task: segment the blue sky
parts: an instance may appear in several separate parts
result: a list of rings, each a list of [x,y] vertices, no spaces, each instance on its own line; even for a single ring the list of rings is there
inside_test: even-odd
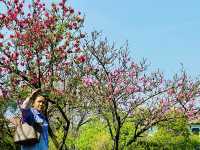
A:
[[[127,39],[129,42],[129,48],[132,56],[137,59],[147,58],[151,63],[151,69],[160,68],[167,76],[171,76],[175,73],[181,70],[181,63],[183,63],[185,69],[191,76],[196,77],[200,74],[200,62],[199,58],[200,54],[200,0],[169,0],[165,1],[157,0],[106,0],[67,0],[76,10],[79,10],[86,15],[85,26],[86,31],[91,31],[96,30],[103,31],[104,35],[107,36],[110,41],[115,41],[118,45],[122,45]]]
[[[94,30],[103,31],[104,35],[108,38],[110,42],[114,41],[117,45],[121,46],[127,39],[129,43],[129,49],[132,57],[138,60],[146,57],[151,63],[150,69],[156,69],[158,68],[166,74],[169,78],[175,73],[181,70],[181,63],[183,63],[184,67],[191,76],[196,77],[200,74],[200,63],[199,59],[200,53],[200,0],[168,0],[166,1],[156,0],[94,0],[67,0],[68,3],[77,10],[79,10],[86,15],[85,25],[85,29],[88,33]],[[50,0],[48,2],[57,2],[60,0]]]

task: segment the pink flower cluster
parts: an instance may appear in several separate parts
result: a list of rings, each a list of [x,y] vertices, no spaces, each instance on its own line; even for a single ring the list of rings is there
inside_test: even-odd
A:
[[[93,85],[98,84],[98,80],[97,80],[92,76],[85,76],[82,78],[82,82],[85,87],[88,87]]]
[[[79,55],[81,56],[78,56],[75,58],[76,62],[82,63],[86,61],[87,59],[88,58],[84,55]]]

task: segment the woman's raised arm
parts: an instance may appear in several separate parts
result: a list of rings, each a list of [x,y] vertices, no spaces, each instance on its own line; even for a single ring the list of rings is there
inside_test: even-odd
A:
[[[23,102],[20,106],[21,109],[25,109],[29,108],[32,102],[32,98],[33,100],[37,94],[41,91],[41,89],[37,89],[35,90],[27,97],[25,101],[23,101]]]

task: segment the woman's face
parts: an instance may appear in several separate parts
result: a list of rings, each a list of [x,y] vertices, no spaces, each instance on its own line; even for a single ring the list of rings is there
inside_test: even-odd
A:
[[[37,97],[36,97],[35,101],[33,103],[33,108],[37,109],[38,111],[42,112],[44,109],[45,98],[43,96],[39,96]]]

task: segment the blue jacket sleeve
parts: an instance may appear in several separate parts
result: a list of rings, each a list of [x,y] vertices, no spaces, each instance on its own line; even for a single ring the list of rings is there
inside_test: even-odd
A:
[[[28,124],[32,124],[34,121],[34,116],[30,108],[28,109],[21,109],[22,115],[22,120],[23,122],[27,122]]]

